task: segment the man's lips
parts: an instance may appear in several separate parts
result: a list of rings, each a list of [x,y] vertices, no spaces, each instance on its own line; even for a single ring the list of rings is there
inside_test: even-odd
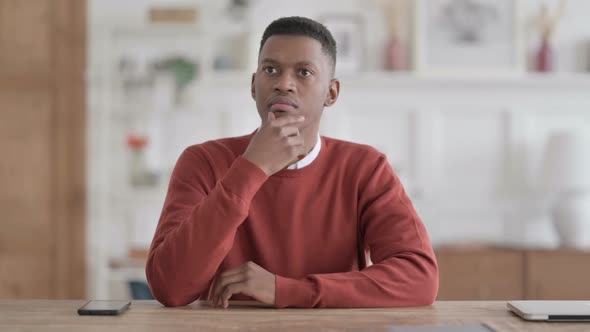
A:
[[[290,98],[283,96],[274,96],[276,97],[272,98],[268,104],[269,106],[269,111],[274,112],[282,111],[285,112],[290,112],[295,111],[298,107],[298,105]]]
[[[292,112],[296,110],[296,106],[295,108],[293,105],[282,103],[276,103],[271,105],[270,110],[272,112]]]

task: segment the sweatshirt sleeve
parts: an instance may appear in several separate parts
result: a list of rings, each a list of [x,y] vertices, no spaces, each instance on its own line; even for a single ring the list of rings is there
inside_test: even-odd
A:
[[[369,250],[372,264],[360,271],[326,274],[312,274],[300,279],[294,279],[276,276],[275,307],[393,307],[431,305],[434,301],[438,291],[438,268],[435,256],[425,228],[414,208],[402,185],[383,155],[381,155],[376,167],[360,190],[359,194],[360,230],[365,245]]]
[[[179,306],[186,305],[196,300],[206,292],[216,271],[232,247],[237,229],[247,217],[251,200],[267,178],[266,174],[254,164],[240,156],[233,163],[223,178],[214,183],[213,164],[206,157],[199,145],[185,150],[177,162],[171,177],[167,195],[160,218],[149,252],[146,268],[147,279],[152,293],[158,301],[167,306]]]

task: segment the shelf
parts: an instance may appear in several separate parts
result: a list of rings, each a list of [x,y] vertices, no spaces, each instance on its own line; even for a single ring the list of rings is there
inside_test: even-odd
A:
[[[590,87],[590,73],[563,73],[553,74],[527,73],[509,76],[455,76],[451,77],[439,76],[430,76],[426,74],[411,72],[368,71],[364,72],[343,74],[338,77],[341,82],[355,88],[382,86],[405,86],[461,84],[468,85],[487,85],[491,86],[498,85],[544,87],[561,86]],[[244,70],[220,72],[209,73],[209,78],[198,84],[214,88],[235,87],[245,84],[250,84],[252,72]]]
[[[182,106],[177,108],[173,108],[165,110],[150,111],[138,110],[134,110],[130,107],[126,108],[124,107],[120,107],[111,112],[111,118],[116,121],[126,121],[131,120],[135,118],[143,118],[147,117],[160,116],[169,117],[180,114],[200,113],[196,106],[192,105],[187,106]]]
[[[391,88],[409,88],[436,87],[446,89],[463,88],[461,87],[472,88],[561,88],[590,89],[590,73],[552,74],[545,74],[529,73],[518,75],[501,77],[471,76],[466,76],[462,77],[458,76],[449,77],[437,76],[428,76],[424,74],[414,73],[374,72],[365,72],[356,74],[349,74],[340,78],[342,87],[360,89]]]
[[[123,189],[112,193],[112,199],[118,202],[129,202],[144,203],[142,204],[153,202],[163,203],[167,192],[167,186],[168,181],[165,181],[166,185],[162,185],[154,187],[136,188]]]
[[[141,249],[131,249],[126,257],[114,257],[109,260],[109,267],[112,269],[139,268],[145,268],[145,264],[147,260],[149,252],[149,248],[143,248]]]
[[[202,88],[216,88],[239,87],[250,87],[251,79],[253,71],[249,71],[244,69],[245,70],[226,70],[210,71],[205,74],[203,79],[197,81],[197,85]]]
[[[470,90],[476,90],[486,92],[511,92],[519,90],[538,92],[543,90],[560,91],[567,93],[576,93],[580,96],[586,96],[587,91],[590,91],[590,73],[568,74],[526,74],[516,77],[497,77],[493,78],[477,77],[429,77],[412,73],[376,72],[364,72],[356,74],[349,74],[340,78],[341,84],[342,98],[351,91],[360,91],[386,89],[397,90],[408,90],[413,93],[429,89],[444,93],[447,91],[455,93]],[[195,100],[200,93],[206,94],[219,93],[223,94],[242,93],[250,86],[251,73],[244,71],[213,72],[206,78],[194,85],[190,93]],[[204,112],[196,106],[188,103],[167,110],[151,111],[132,110],[131,106],[120,106],[111,113],[114,120],[128,120],[138,117],[154,116],[160,114],[164,116],[172,116],[184,113],[197,113]]]
[[[145,260],[139,259],[114,258],[109,260],[109,268],[112,269],[118,270],[125,269],[145,269]]]
[[[392,87],[398,86],[402,87],[427,86],[455,86],[459,85],[476,86],[546,87],[590,87],[590,73],[577,73],[545,74],[531,73],[509,76],[494,76],[490,77],[482,76],[455,76],[451,77],[435,76],[411,72],[369,71],[371,72],[348,73],[338,77],[342,84],[348,87],[359,88]],[[249,88],[251,80],[252,72],[245,70],[229,70],[227,71],[213,71],[204,73],[191,88],[197,91],[202,90],[234,88]]]

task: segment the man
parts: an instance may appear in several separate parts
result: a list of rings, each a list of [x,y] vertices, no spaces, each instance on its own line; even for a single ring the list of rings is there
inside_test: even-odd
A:
[[[336,44],[329,31],[322,25],[308,18],[290,17],[276,20],[267,27],[261,41],[257,71],[252,75],[251,92],[261,118],[260,129],[247,136],[216,140],[189,147],[181,155],[172,174],[168,193],[150,251],[146,271],[153,296],[166,306],[182,306],[199,299],[207,299],[217,306],[228,307],[230,299],[252,299],[277,307],[386,307],[428,305],[434,301],[438,287],[438,268],[426,230],[402,186],[383,155],[371,147],[319,136],[320,119],[324,108],[335,104],[341,85],[334,77],[336,61]]]

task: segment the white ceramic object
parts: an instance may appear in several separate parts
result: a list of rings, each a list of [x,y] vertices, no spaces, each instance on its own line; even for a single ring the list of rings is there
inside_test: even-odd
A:
[[[546,145],[541,175],[540,179],[542,179],[541,186],[544,192],[560,196],[565,193],[585,191],[590,191],[590,136],[587,132],[574,129],[557,131],[551,134]]]
[[[559,198],[554,206],[552,213],[555,227],[560,239],[560,245],[564,247],[580,249],[590,249],[590,192],[564,195]]]

